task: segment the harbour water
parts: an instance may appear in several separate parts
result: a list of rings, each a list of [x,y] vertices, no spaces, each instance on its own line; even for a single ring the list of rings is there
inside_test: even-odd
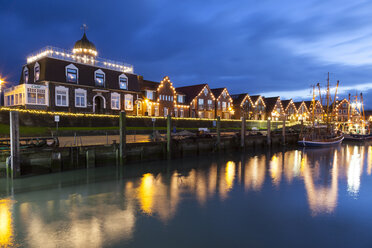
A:
[[[50,174],[12,180],[0,179],[0,247],[372,247],[371,229],[372,221],[372,146],[343,145],[338,147],[317,149],[296,149],[284,151],[272,151],[237,153],[214,156],[203,156],[177,160],[132,164],[124,167],[112,166]]]

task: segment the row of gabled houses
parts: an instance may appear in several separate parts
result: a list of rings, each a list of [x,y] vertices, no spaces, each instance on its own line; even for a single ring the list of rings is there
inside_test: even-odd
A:
[[[6,106],[30,109],[42,109],[50,111],[77,113],[117,114],[124,109],[128,115],[143,116],[170,116],[184,118],[205,118],[212,119],[219,116],[223,119],[239,119],[243,117],[252,120],[265,120],[269,118],[276,120],[281,120],[285,118],[291,120],[309,120],[313,117],[319,120],[323,119],[325,110],[318,100],[313,108],[311,101],[295,102],[291,100],[283,100],[278,97],[266,97],[258,95],[241,94],[231,95],[227,88],[212,88],[207,84],[199,84],[175,88],[169,77],[164,77],[162,81],[158,82],[146,80],[140,75],[135,74],[131,65],[98,58],[94,44],[88,40],[84,31],[83,38],[76,42],[72,52],[52,47],[47,47],[27,58],[27,64],[23,66],[19,85],[4,90],[4,101]],[[337,121],[347,121],[348,100],[343,100],[335,105],[334,109],[337,113]]]

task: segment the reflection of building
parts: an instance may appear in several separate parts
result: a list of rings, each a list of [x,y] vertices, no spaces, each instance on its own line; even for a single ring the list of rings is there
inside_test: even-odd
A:
[[[266,160],[265,156],[253,156],[255,157],[249,159],[243,166],[245,166],[244,171],[244,187],[247,192],[250,189],[257,191],[261,190],[263,184],[265,180],[266,166]]]

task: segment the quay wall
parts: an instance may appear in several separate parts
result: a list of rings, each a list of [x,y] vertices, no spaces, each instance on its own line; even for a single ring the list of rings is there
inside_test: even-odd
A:
[[[40,150],[42,149],[27,149],[21,153],[21,175],[27,175],[48,173],[78,169],[100,167],[110,165],[114,165],[119,163],[119,147],[118,144],[100,146],[68,147]],[[222,137],[220,145],[218,146],[215,138],[199,138],[183,140],[173,140],[171,148],[172,154],[172,158],[179,158],[202,155],[216,155],[221,153],[241,150],[240,145],[240,140],[238,136],[232,136],[230,137]],[[166,142],[151,142],[147,143],[135,143],[127,144],[126,161],[126,165],[130,167],[133,162],[143,161],[162,160],[167,160],[167,146]],[[245,143],[245,147],[243,151],[250,152],[258,150],[273,148],[286,148],[282,144],[284,138],[280,135],[272,135],[270,146],[267,142],[267,136],[246,136]],[[0,156],[0,167],[3,175],[5,174],[6,158],[10,155],[3,152]],[[292,145],[296,143],[298,139],[298,135],[292,134],[286,135],[286,145]]]

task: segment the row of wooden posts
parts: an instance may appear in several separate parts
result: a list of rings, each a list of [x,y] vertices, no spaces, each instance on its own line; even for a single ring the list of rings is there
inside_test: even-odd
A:
[[[10,160],[7,166],[7,175],[13,177],[19,177],[21,172],[20,165],[20,145],[19,138],[20,140],[19,125],[19,113],[16,111],[10,111],[10,143],[11,149]],[[126,114],[123,110],[120,114],[119,126],[120,130],[120,145],[119,152],[120,164],[124,164],[126,159]],[[166,137],[167,143],[167,156],[169,160],[171,157],[171,130],[172,122],[171,117],[169,114],[167,117],[167,133]],[[243,150],[245,148],[246,128],[246,120],[243,116],[241,124],[241,139],[240,146]],[[216,122],[217,135],[216,144],[218,149],[220,148],[221,140],[221,120],[218,116]],[[271,122],[269,119],[267,122],[267,144],[270,145],[271,143]],[[285,144],[285,121],[283,121],[283,140],[283,144]]]

